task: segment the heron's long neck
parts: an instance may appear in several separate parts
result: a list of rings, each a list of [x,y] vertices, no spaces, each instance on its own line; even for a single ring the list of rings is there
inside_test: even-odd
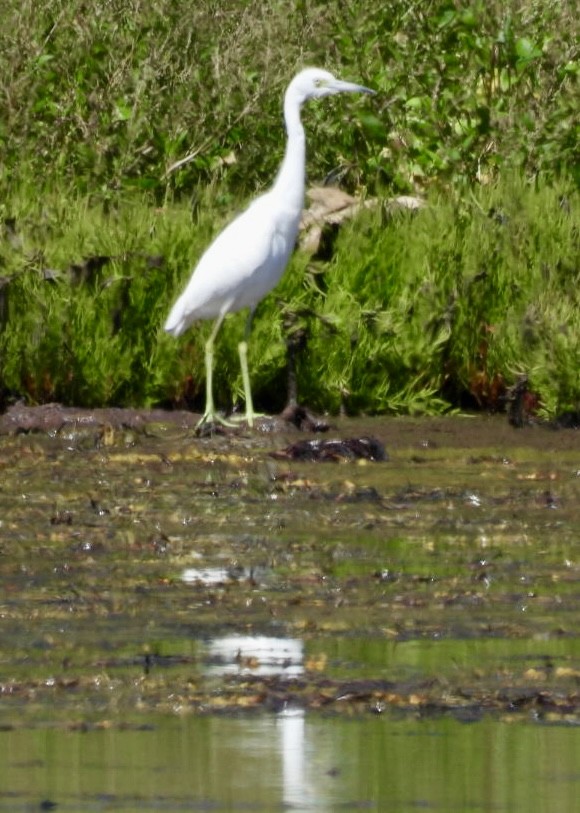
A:
[[[284,106],[284,116],[287,134],[287,140],[284,158],[279,170],[274,186],[274,191],[283,198],[289,207],[301,212],[304,202],[305,174],[305,134],[300,118],[300,103],[290,88],[285,97]]]

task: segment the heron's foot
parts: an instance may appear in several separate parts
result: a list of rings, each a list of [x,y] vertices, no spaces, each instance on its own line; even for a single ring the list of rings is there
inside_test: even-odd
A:
[[[219,427],[234,428],[238,425],[225,418],[221,415],[212,411],[206,411],[196,425],[195,430],[197,434],[212,432],[212,427]]]
[[[251,412],[247,412],[242,415],[231,415],[228,419],[234,423],[230,425],[239,425],[247,422],[248,428],[253,428],[256,419],[270,417],[264,413],[257,413],[252,410]]]

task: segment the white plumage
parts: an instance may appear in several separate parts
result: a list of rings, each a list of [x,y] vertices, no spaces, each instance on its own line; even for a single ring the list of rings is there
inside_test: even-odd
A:
[[[203,254],[184,291],[173,307],[165,325],[165,330],[176,336],[181,335],[196,319],[209,319],[247,307],[253,307],[276,285],[283,273],[295,243],[301,212],[289,209],[281,212],[279,207],[273,205],[273,193],[269,192],[257,199],[241,214],[229,224]]]
[[[329,72],[312,67],[300,72],[288,86],[284,100],[284,115],[288,139],[284,159],[272,188],[253,202],[225,228],[203,254],[185,289],[174,305],[163,328],[174,336],[180,336],[195,320],[216,318],[216,323],[206,344],[206,408],[199,425],[219,419],[214,408],[212,381],[214,340],[226,314],[248,307],[250,312],[246,334],[246,339],[257,303],[278,283],[286,267],[296,241],[303,204],[305,187],[305,135],[300,119],[300,109],[305,100],[343,92],[374,93],[363,86],[338,80]],[[246,405],[246,421],[250,427],[255,419],[247,363],[247,343],[245,339],[239,346]]]

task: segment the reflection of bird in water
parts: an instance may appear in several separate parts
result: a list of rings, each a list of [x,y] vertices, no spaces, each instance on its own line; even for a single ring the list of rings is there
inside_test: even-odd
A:
[[[288,86],[284,100],[284,117],[288,136],[285,155],[274,184],[270,190],[258,198],[223,230],[202,256],[185,289],[173,307],[165,324],[165,330],[175,336],[181,335],[196,319],[216,318],[215,324],[205,347],[206,383],[206,399],[205,410],[199,425],[217,420],[226,423],[215,411],[212,382],[214,341],[226,314],[248,307],[250,311],[244,340],[238,345],[246,405],[245,419],[250,427],[255,419],[247,362],[247,341],[254,311],[258,303],[278,282],[286,266],[296,241],[304,198],[305,174],[305,134],[300,118],[300,108],[306,100],[346,92],[374,93],[366,87],[337,79],[329,72],[312,67],[300,72]]]

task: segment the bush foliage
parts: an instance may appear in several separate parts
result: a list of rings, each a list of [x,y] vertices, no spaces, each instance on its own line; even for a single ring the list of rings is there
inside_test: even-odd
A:
[[[304,64],[318,64],[379,91],[372,100],[337,99],[309,105],[305,111],[310,179],[336,178],[349,189],[381,198],[398,192],[424,192],[430,205],[418,215],[387,218],[377,209],[343,230],[331,263],[314,263],[298,253],[278,289],[260,306],[250,347],[256,397],[269,409],[284,403],[287,336],[301,334],[306,346],[298,357],[300,397],[316,408],[353,412],[434,411],[453,405],[498,405],[497,394],[525,372],[549,411],[577,407],[580,396],[580,332],[578,297],[578,27],[573,4],[560,0],[391,3],[231,0],[105,2],[5,0],[0,38],[0,185],[0,389],[4,396],[85,404],[199,404],[203,396],[203,339],[210,327],[201,323],[178,343],[161,333],[163,319],[208,240],[248,198],[269,184],[284,150],[280,100],[290,76]],[[236,401],[241,389],[235,349],[244,317],[232,317],[220,337],[215,389],[224,408]]]
[[[485,1],[457,2],[438,0],[412,4],[405,0],[368,4],[360,0],[283,2],[256,0],[201,0],[195,4],[164,0],[102,3],[58,0],[5,0],[0,45],[2,128],[0,143],[4,172],[70,180],[90,192],[130,185],[166,191],[167,184],[188,192],[217,179],[223,187],[248,192],[269,180],[281,155],[280,98],[291,74],[305,64],[321,64],[378,89],[377,100],[353,112],[350,102],[338,102],[342,115],[318,105],[308,113],[315,166],[320,173],[333,168],[339,160],[358,164],[352,181],[363,181],[374,192],[381,183],[405,189],[433,178],[474,181],[509,163],[532,173],[578,172],[577,145],[578,22],[572,3],[561,0]],[[173,163],[190,155],[181,171],[164,175]]]

